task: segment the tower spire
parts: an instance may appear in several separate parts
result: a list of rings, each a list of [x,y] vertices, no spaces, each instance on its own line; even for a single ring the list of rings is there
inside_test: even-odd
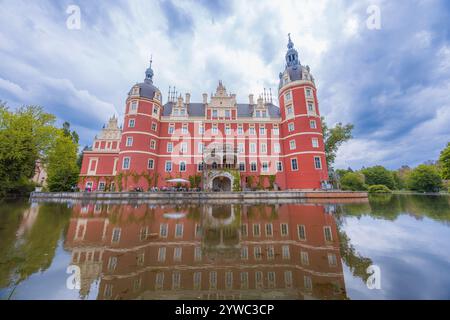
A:
[[[144,81],[147,82],[148,82],[152,83],[153,81],[153,77],[154,73],[152,69],[152,55],[151,55],[149,68],[146,70],[145,74],[146,76]]]

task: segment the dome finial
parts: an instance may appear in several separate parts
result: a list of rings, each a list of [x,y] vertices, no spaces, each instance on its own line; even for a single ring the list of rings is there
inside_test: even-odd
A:
[[[145,73],[146,77],[145,76],[145,81],[151,82],[152,84],[153,79],[154,71],[153,73],[152,66],[152,55],[151,55],[149,68],[147,69]]]
[[[289,32],[288,34],[288,46],[287,44],[288,49],[294,48],[293,47],[294,45],[291,39],[290,34]]]

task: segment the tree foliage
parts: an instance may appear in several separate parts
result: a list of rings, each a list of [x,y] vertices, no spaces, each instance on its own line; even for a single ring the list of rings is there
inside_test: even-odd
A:
[[[344,190],[359,191],[366,190],[365,180],[364,179],[364,175],[360,173],[354,172],[348,172],[343,177],[342,176],[340,181],[341,185],[341,188]]]
[[[440,174],[438,170],[435,166],[431,166],[422,164],[417,167],[411,171],[409,175],[407,183],[408,183],[408,189],[421,192],[438,192],[442,185],[442,182]]]
[[[442,174],[442,178],[446,180],[450,180],[450,142],[449,142],[446,147],[447,148],[443,149],[440,155],[439,161],[441,166]]]
[[[22,107],[13,112],[8,109],[4,104],[0,102],[0,196],[12,193],[18,194],[31,191],[33,185],[30,181],[35,172],[35,166],[38,159],[45,163],[48,157],[48,154],[56,136],[57,130],[53,125],[55,120],[54,116],[44,112],[42,108],[37,106],[32,106]]]
[[[352,131],[355,125],[349,124],[344,125],[341,123],[336,124],[334,128],[329,128],[324,120],[323,116],[321,119],[323,136],[324,140],[327,164],[328,168],[331,168],[335,160],[337,151],[342,144],[352,138]]]
[[[78,146],[71,135],[66,135],[62,129],[59,133],[50,152],[49,152],[47,169],[48,177],[47,181],[48,189],[53,192],[62,191],[71,191],[76,184],[78,180],[79,169],[77,163],[77,150]]]
[[[387,187],[392,191],[395,187],[395,182],[393,173],[382,166],[376,166],[367,168],[361,170],[365,177],[365,183],[370,186],[373,185],[383,185]]]

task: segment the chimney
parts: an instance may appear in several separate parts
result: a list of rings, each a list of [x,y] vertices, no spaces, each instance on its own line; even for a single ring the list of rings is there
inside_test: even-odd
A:
[[[208,95],[205,93],[203,93],[203,103],[206,104],[207,104]]]
[[[251,94],[249,96],[249,104],[252,105],[254,104],[254,96],[255,95]]]
[[[186,104],[190,104],[190,93],[186,93],[185,98],[185,102]]]

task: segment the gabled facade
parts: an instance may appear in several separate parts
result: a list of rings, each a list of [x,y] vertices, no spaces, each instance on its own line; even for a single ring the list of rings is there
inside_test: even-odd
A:
[[[152,187],[173,186],[167,180],[178,178],[188,180],[196,175],[202,189],[215,191],[240,190],[248,188],[301,189],[320,189],[326,185],[328,178],[320,117],[315,82],[308,66],[302,66],[289,36],[285,70],[279,74],[280,81],[278,95],[279,106],[274,105],[268,93],[256,98],[250,93],[247,103],[238,103],[235,94],[229,94],[221,80],[209,100],[207,93],[203,94],[202,102],[192,102],[189,92],[185,96],[169,93],[168,101],[163,105],[161,92],[153,83],[153,71],[150,64],[144,82],[131,87],[126,102],[123,129],[118,128],[116,118],[111,119],[109,124],[95,140],[93,148],[84,153],[80,184],[81,190],[133,190],[138,187],[146,190]],[[114,132],[110,139],[105,138],[106,132]]]

